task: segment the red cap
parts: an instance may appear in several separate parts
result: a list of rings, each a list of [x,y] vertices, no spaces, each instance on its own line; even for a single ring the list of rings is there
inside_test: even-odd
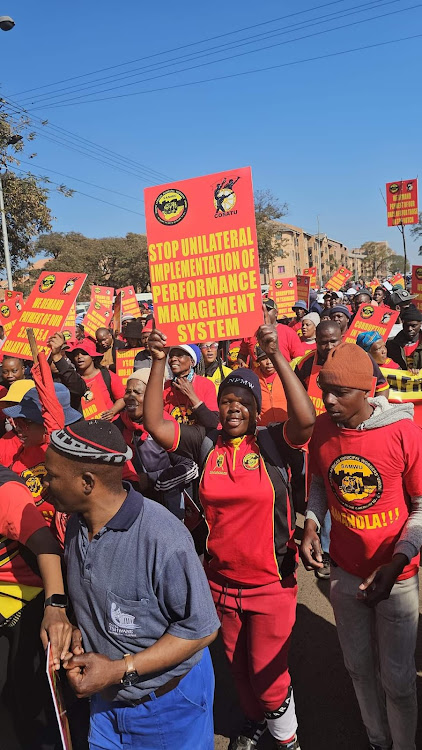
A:
[[[72,344],[65,354],[72,356],[76,351],[80,351],[84,352],[93,358],[98,357],[104,357],[104,352],[97,351],[95,343],[89,338],[86,338],[82,341],[78,341]]]
[[[152,331],[153,329],[153,322],[151,318],[150,320],[148,320],[143,328],[143,331]]]

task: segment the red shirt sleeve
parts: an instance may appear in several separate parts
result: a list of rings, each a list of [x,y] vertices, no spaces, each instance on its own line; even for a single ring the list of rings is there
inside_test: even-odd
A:
[[[47,527],[47,524],[42,515],[35,505],[33,498],[28,488],[17,482],[6,482],[0,489],[0,533],[10,539],[16,540],[25,545],[31,535],[41,528]]]
[[[218,412],[217,397],[217,392],[214,383],[209,379],[197,375],[193,381],[193,385],[195,392],[197,395],[211,411]]]
[[[115,372],[109,371],[111,380],[111,389],[113,397],[115,401],[119,399],[124,397],[125,392],[125,388],[121,379]]]

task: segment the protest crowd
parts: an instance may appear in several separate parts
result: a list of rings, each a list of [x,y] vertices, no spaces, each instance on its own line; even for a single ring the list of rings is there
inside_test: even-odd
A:
[[[417,719],[415,649],[419,615],[418,575],[422,530],[422,439],[417,400],[422,359],[422,314],[404,285],[359,286],[350,281],[337,290],[309,288],[308,298],[295,300],[288,315],[279,315],[276,301],[265,293],[262,298],[262,324],[246,338],[167,345],[167,337],[156,325],[154,304],[139,306],[134,298],[128,314],[119,294],[112,312],[113,289],[93,288],[91,308],[51,335],[40,350],[28,328],[28,357],[11,355],[13,329],[5,336],[1,362],[0,515],[0,577],[1,719],[5,750],[55,750],[59,748],[211,750],[214,746],[213,712],[214,676],[209,647],[217,636],[221,639],[245,721],[241,732],[229,739],[229,750],[253,750],[271,736],[274,748],[300,750],[300,730],[294,697],[294,677],[289,670],[289,646],[296,615],[298,549],[295,540],[296,512],[306,515],[300,552],[305,568],[328,580],[340,644],[372,750],[414,750]],[[67,710],[59,730],[45,665],[48,642],[50,679],[56,686],[55,701]],[[104,323],[98,326],[98,309],[104,304]],[[50,300],[56,299],[50,278]]]

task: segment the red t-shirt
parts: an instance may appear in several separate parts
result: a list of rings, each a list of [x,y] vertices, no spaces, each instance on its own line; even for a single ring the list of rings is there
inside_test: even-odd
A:
[[[390,562],[394,553],[394,549],[409,515],[410,497],[422,495],[422,433],[420,428],[408,419],[369,431],[348,429],[337,426],[325,412],[318,417],[310,444],[310,473],[323,478],[332,520],[330,555],[339,566],[353,575],[365,578],[379,566]],[[399,579],[409,578],[418,572],[419,554],[405,568]]]
[[[406,361],[408,369],[414,368],[413,367],[413,352],[415,351],[419,344],[419,338],[417,341],[413,343],[405,344],[403,348],[406,359]]]
[[[36,507],[29,491],[18,482],[6,482],[0,489],[0,578],[2,582],[41,587],[43,586],[41,578],[35,574],[20,554],[18,542],[25,545],[33,533],[46,526],[45,521]]]
[[[97,373],[93,378],[83,378],[88,387],[88,389],[95,379],[97,387],[101,390],[106,406],[106,410],[111,409],[115,401],[123,397],[125,393],[125,388],[119,376],[115,373],[109,370],[111,390],[114,401],[112,400],[101,372]],[[117,419],[118,415],[114,418]]]
[[[301,341],[299,337],[295,331],[287,325],[282,325],[278,324],[276,328],[278,336],[279,349],[288,362],[295,358],[303,355],[303,349]],[[256,337],[255,336],[245,339],[243,339],[240,348],[239,354],[245,359],[250,356],[255,363],[256,357],[256,351],[255,349],[257,341]]]
[[[167,380],[164,384],[163,398],[164,402],[164,410],[172,416],[178,423],[192,424],[196,424],[195,412],[188,397],[174,387],[172,380]],[[195,374],[192,383],[195,392],[199,399],[212,411],[218,412],[217,397],[215,385],[209,378],[199,376]]]
[[[21,443],[21,448],[16,454],[8,467],[21,477],[25,482],[33,498],[35,505],[41,513],[48,525],[50,525],[55,513],[55,508],[49,501],[49,490],[43,488],[42,480],[46,473],[45,462],[45,454],[48,447],[48,442],[41,445],[29,447],[24,447]]]

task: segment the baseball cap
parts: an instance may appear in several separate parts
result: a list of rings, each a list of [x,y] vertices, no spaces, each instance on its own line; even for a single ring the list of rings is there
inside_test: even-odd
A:
[[[398,305],[409,302],[411,300],[416,298],[418,296],[415,294],[411,294],[405,289],[401,288],[397,288],[392,292],[391,296],[391,300],[394,305]]]
[[[0,401],[0,408],[5,408],[9,405],[15,404],[20,402],[27,392],[35,387],[35,382],[30,379],[26,380],[22,379],[24,380],[19,380],[12,383],[6,395]]]
[[[277,306],[274,300],[270,298],[265,298],[264,300],[263,298],[263,303],[267,309],[268,310],[276,309],[278,307]]]
[[[81,351],[93,358],[98,357],[103,357],[105,352],[99,352],[96,348],[95,344],[90,338],[86,338],[82,341],[73,343],[70,347],[66,352],[67,357],[72,357],[77,351]]]
[[[5,415],[12,418],[23,418],[39,424],[43,424],[43,419],[41,409],[41,405],[37,389],[34,387],[27,392],[19,403],[3,410]],[[81,413],[77,411],[70,406],[70,392],[62,383],[55,383],[54,388],[56,396],[63,409],[65,421],[65,424],[71,424],[82,419]]]
[[[192,358],[194,362],[194,366],[197,365],[201,357],[201,353],[198,346],[194,344],[188,345],[180,345],[180,344],[170,348],[169,353],[170,358],[172,350],[176,349],[180,349],[184,351]]]

